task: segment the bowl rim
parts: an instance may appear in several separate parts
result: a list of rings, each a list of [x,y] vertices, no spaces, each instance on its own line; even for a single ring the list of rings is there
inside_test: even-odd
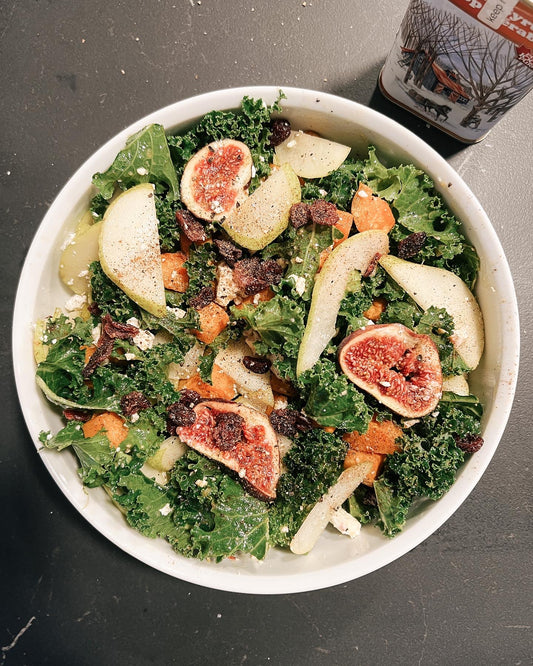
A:
[[[317,572],[267,576],[258,571],[252,575],[241,575],[238,570],[226,570],[213,563],[208,571],[196,561],[179,556],[167,559],[148,557],[136,550],[137,539],[132,539],[133,544],[122,542],[89,511],[83,512],[65,480],[55,469],[49,456],[41,455],[47,469],[69,501],[93,527],[124,551],[150,566],[185,581],[216,589],[241,593],[278,594],[311,591],[347,582],[372,572],[392,562],[417,546],[439,528],[459,507],[474,488],[488,465],[502,436],[510,413],[517,381],[520,343],[517,302],[510,270],[498,237],[481,205],[456,171],[432,148],[412,132],[388,117],[364,105],[329,93],[287,86],[252,86],[217,90],[190,97],[153,111],[122,130],[97,149],[75,172],[59,192],[40,223],[27,253],[18,284],[14,308],[12,341],[14,372],[19,400],[28,430],[37,449],[41,448],[37,436],[40,429],[32,420],[29,407],[28,386],[28,359],[21,358],[27,351],[20,329],[28,324],[28,312],[25,297],[29,289],[35,289],[34,266],[39,261],[40,249],[46,241],[46,232],[60,213],[64,201],[77,201],[81,192],[86,192],[91,175],[99,169],[105,156],[117,153],[123,146],[127,138],[146,125],[155,122],[161,123],[168,132],[179,123],[190,122],[211,110],[237,108],[244,95],[272,102],[281,89],[287,97],[289,108],[305,107],[311,111],[320,100],[322,110],[326,107],[336,110],[336,115],[357,115],[358,123],[372,130],[407,153],[416,152],[416,158],[411,159],[428,172],[430,163],[436,165],[443,182],[453,182],[455,199],[465,201],[498,258],[498,279],[506,298],[502,305],[502,325],[508,344],[502,349],[501,368],[508,378],[504,386],[498,386],[498,419],[493,425],[490,445],[476,461],[468,478],[460,476],[446,495],[429,509],[432,520],[421,519],[414,529],[402,533],[378,549],[350,562],[342,562]],[[56,225],[59,229],[66,221],[64,217]]]

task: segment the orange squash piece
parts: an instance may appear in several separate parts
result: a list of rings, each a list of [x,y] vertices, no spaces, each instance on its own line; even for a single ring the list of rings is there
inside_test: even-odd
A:
[[[184,264],[187,258],[183,252],[176,252],[174,253],[165,253],[161,254],[161,259],[163,275],[163,282],[166,289],[178,292],[183,293],[187,290],[189,282],[189,278]]]
[[[220,393],[219,397],[229,400],[232,400],[237,395],[237,391],[235,383],[232,377],[231,377],[226,373],[214,362],[212,369],[211,379],[214,390],[215,389]]]
[[[356,431],[350,433],[346,433],[343,437],[344,441],[348,442],[350,450],[359,452],[385,454],[391,454],[401,450],[401,446],[397,441],[403,433],[402,429],[391,420],[378,421],[374,418],[370,421],[367,433],[361,434]]]
[[[196,391],[201,397],[209,399],[219,398],[226,399],[232,399],[228,397],[227,388],[223,390],[203,381],[197,372],[193,376],[187,379],[182,385],[180,381],[180,390],[184,389],[184,388]],[[234,397],[234,393],[231,397]]]
[[[104,430],[111,447],[118,448],[128,434],[128,429],[124,423],[124,419],[117,414],[112,412],[105,412],[94,416],[82,425],[82,428],[85,438],[89,438]]]
[[[381,469],[384,460],[386,456],[381,454],[373,453],[368,453],[357,451],[353,451],[350,449],[347,453],[344,463],[344,469],[363,463],[369,463],[373,466],[371,468],[362,481],[363,485],[372,486],[375,479]]]
[[[363,183],[359,183],[359,187],[352,201],[351,211],[354,218],[355,225],[359,232],[370,230],[380,230],[387,233],[391,230],[395,223],[395,219],[391,209],[387,201],[373,194],[373,190]]]
[[[378,320],[385,309],[387,304],[386,300],[382,298],[377,298],[373,300],[371,307],[364,312],[363,311],[363,316],[370,320],[374,322]]]
[[[254,304],[254,298],[258,302],[269,301],[274,297],[274,293],[270,287],[268,287],[257,294],[244,297],[236,307],[240,309],[245,305],[250,304]]]
[[[219,334],[225,329],[229,322],[229,317],[225,309],[214,302],[212,302],[198,310],[200,322],[200,330],[193,330],[194,335],[202,342],[206,344],[212,343]]]

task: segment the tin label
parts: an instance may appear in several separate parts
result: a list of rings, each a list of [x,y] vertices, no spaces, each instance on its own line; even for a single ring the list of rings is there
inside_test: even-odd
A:
[[[477,15],[478,19],[490,27],[496,30],[502,25],[517,3],[516,0],[488,0],[479,11]]]
[[[382,71],[380,83],[385,93],[400,104],[457,137],[469,141],[476,141],[483,137],[505,112],[514,106],[533,86],[533,11],[521,2],[501,0],[411,0],[392,49]]]

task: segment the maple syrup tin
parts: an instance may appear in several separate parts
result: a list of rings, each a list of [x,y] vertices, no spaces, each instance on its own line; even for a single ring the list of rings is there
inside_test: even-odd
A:
[[[533,2],[510,0],[411,0],[390,53],[381,71],[379,81],[380,89],[386,97],[461,141],[471,143],[481,140],[504,114],[523,98],[533,87]]]

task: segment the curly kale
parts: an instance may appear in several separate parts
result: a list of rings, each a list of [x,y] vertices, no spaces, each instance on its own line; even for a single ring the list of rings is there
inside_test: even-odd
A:
[[[140,311],[138,306],[116,285],[110,280],[104,272],[99,262],[94,262],[90,264],[91,286],[91,293],[93,302],[99,307],[103,315],[109,314],[114,321],[120,322],[124,322],[133,317],[140,319]]]
[[[186,455],[178,460],[172,473],[171,486],[176,495],[173,517],[174,522],[180,531],[175,537],[168,539],[176,550],[185,556],[219,561],[226,557],[248,552],[259,560],[264,558],[268,548],[269,522],[267,504],[248,494],[239,482],[231,477],[216,463],[190,450]]]
[[[310,369],[301,374],[298,380],[305,406],[305,412],[324,427],[334,427],[350,431],[366,432],[372,414],[365,400],[363,393],[356,388],[343,373],[338,372],[335,362],[323,357]]]
[[[319,499],[337,480],[342,471],[347,445],[339,436],[320,429],[314,429],[297,437],[283,460],[286,471],[280,478],[277,490],[277,498],[270,511],[270,539],[273,545],[287,546],[309,512]]]
[[[447,492],[455,481],[456,472],[466,456],[456,443],[455,436],[462,437],[471,434],[479,434],[481,409],[479,403],[471,397],[462,398],[458,396],[450,397],[439,404],[438,410],[418,422],[405,432],[402,441],[402,450],[387,457],[383,473],[374,483],[380,517],[380,525],[386,536],[393,536],[401,530],[406,520],[409,508],[416,499],[426,498],[437,500]]]
[[[272,113],[282,111],[279,103],[285,96],[280,92],[278,99],[272,106],[267,106],[260,99],[256,100],[245,96],[238,111],[213,111],[204,116],[192,129],[181,135],[176,135],[168,139],[171,154],[179,179],[188,160],[201,148],[211,142],[223,139],[233,139],[241,141],[247,145],[251,152],[255,170],[255,174],[250,184],[250,193],[256,188],[262,179],[270,173],[270,165],[273,161],[274,150],[270,143],[270,122]]]

